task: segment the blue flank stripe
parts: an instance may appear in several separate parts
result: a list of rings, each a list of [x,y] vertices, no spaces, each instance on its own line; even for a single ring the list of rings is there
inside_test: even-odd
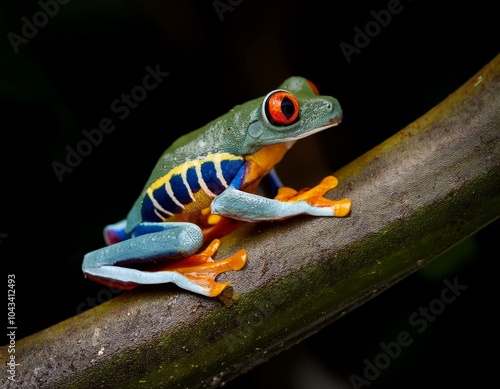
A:
[[[174,195],[175,197],[181,204],[186,205],[192,202],[189,192],[184,183],[182,179],[181,175],[174,175],[170,180],[171,187]]]
[[[153,191],[153,196],[156,201],[160,204],[163,209],[172,213],[180,213],[183,209],[177,205],[172,199],[166,190],[165,185],[162,185],[162,186],[158,188]]]
[[[230,183],[230,187],[240,190],[243,184],[245,177],[246,166],[244,162],[243,162],[233,178]]]
[[[162,222],[163,220],[157,216],[155,212],[155,208],[149,196],[146,194],[143,200],[141,207],[141,211],[142,221],[155,222]]]
[[[221,163],[221,168],[223,175],[224,178],[229,185],[231,183],[238,172],[240,168],[244,162],[239,160],[223,160]]]
[[[211,192],[218,195],[223,192],[226,188],[222,183],[217,177],[214,163],[210,161],[205,161],[201,166],[202,179],[203,179],[206,185]]]
[[[188,184],[191,189],[192,193],[194,193],[198,192],[201,188],[201,187],[199,183],[195,168],[194,167],[190,167],[187,171],[186,176]]]
[[[183,210],[172,199],[167,192],[164,185],[153,191],[153,197],[161,206],[165,210],[172,213],[179,213]],[[157,213],[167,218],[171,215],[166,214],[160,210],[155,211],[155,207],[149,195],[145,194],[141,208],[142,220],[148,222],[162,222],[163,220],[158,217]]]
[[[147,222],[162,222],[173,214],[180,214],[184,209],[179,204],[186,206],[193,202],[192,194],[196,194],[205,189],[212,193],[204,193],[208,196],[220,194],[231,184],[239,189],[243,180],[244,168],[245,163],[243,159],[223,159],[215,157],[215,161],[210,160],[206,160],[200,165],[198,161],[196,164],[188,162],[173,169],[167,175],[162,177],[151,185],[144,197],[141,206],[142,221]],[[172,198],[167,192],[165,183],[167,179],[172,191]],[[201,173],[201,177],[198,176],[196,166],[199,166]],[[185,169],[185,181],[183,180],[182,169]],[[156,203],[160,209],[155,208],[154,202]],[[157,187],[153,191],[151,187]],[[213,157],[210,154],[207,158]]]

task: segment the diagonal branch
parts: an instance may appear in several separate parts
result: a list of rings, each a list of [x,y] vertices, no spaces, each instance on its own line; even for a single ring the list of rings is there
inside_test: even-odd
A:
[[[331,198],[351,197],[353,204],[352,215],[344,219],[299,217],[282,223],[250,224],[223,239],[219,259],[244,247],[249,251],[249,262],[244,270],[219,276],[222,281],[231,280],[239,299],[229,307],[214,299],[200,297],[171,286],[142,287],[22,340],[16,344],[16,385],[49,388],[125,387],[145,384],[149,387],[190,387],[217,386],[306,337],[379,293],[500,215],[500,55],[457,91],[422,117],[383,143],[336,173],[341,185],[330,194]],[[6,369],[0,369],[0,380],[6,383]],[[8,355],[6,347],[1,349],[3,365]]]

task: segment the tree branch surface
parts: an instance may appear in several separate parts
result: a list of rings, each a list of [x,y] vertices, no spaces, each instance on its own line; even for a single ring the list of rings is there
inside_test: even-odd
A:
[[[172,285],[142,287],[16,342],[16,383],[8,381],[5,367],[0,370],[0,379],[7,387],[72,388],[175,387],[189,388],[216,387],[243,373],[322,328],[413,272],[452,246],[500,216],[500,54],[447,99],[389,139],[334,174],[341,183],[327,195],[334,200],[349,196],[353,203],[351,215],[346,218],[297,217],[283,222],[250,224],[223,238],[217,258],[222,258],[245,247],[250,257],[244,270],[219,275],[219,281],[230,280],[234,289],[233,304],[228,306],[218,299],[205,298],[182,290]],[[6,347],[1,347],[1,362],[4,367],[9,355]]]

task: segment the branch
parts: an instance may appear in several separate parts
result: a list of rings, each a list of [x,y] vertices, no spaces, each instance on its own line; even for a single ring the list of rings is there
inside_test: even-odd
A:
[[[498,217],[500,210],[500,55],[457,91],[422,117],[380,145],[336,173],[340,186],[330,193],[331,198],[351,197],[353,203],[352,214],[347,218],[324,218],[298,217],[279,223],[249,224],[223,239],[218,257],[222,258],[242,248],[248,249],[249,260],[245,269],[220,275],[219,281],[231,280],[238,299],[230,308],[219,301],[192,294],[170,285],[142,287],[17,342],[16,347],[16,385],[49,388],[125,387],[143,383],[150,387],[191,387],[216,386],[259,364],[345,314],[419,268],[450,247]],[[7,348],[2,347],[2,365],[8,358]],[[0,369],[1,381],[6,383],[6,369]]]

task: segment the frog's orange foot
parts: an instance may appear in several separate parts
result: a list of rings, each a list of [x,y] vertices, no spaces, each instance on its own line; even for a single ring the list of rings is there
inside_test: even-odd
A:
[[[214,239],[205,250],[199,253],[167,265],[162,267],[160,271],[173,271],[183,276],[187,282],[201,287],[206,295],[213,297],[219,295],[231,282],[218,283],[214,280],[219,274],[229,270],[239,270],[245,265],[247,258],[247,251],[241,250],[227,258],[215,261],[212,258],[220,246],[220,240]]]
[[[297,191],[291,188],[285,187],[280,188],[275,199],[278,200],[291,203],[300,201],[304,201],[313,206],[323,208],[328,207],[332,209],[334,216],[341,217],[345,216],[350,212],[351,206],[351,200],[346,198],[338,201],[331,200],[323,197],[325,193],[337,186],[338,180],[332,176],[327,176],[316,186],[312,188],[307,188]]]

